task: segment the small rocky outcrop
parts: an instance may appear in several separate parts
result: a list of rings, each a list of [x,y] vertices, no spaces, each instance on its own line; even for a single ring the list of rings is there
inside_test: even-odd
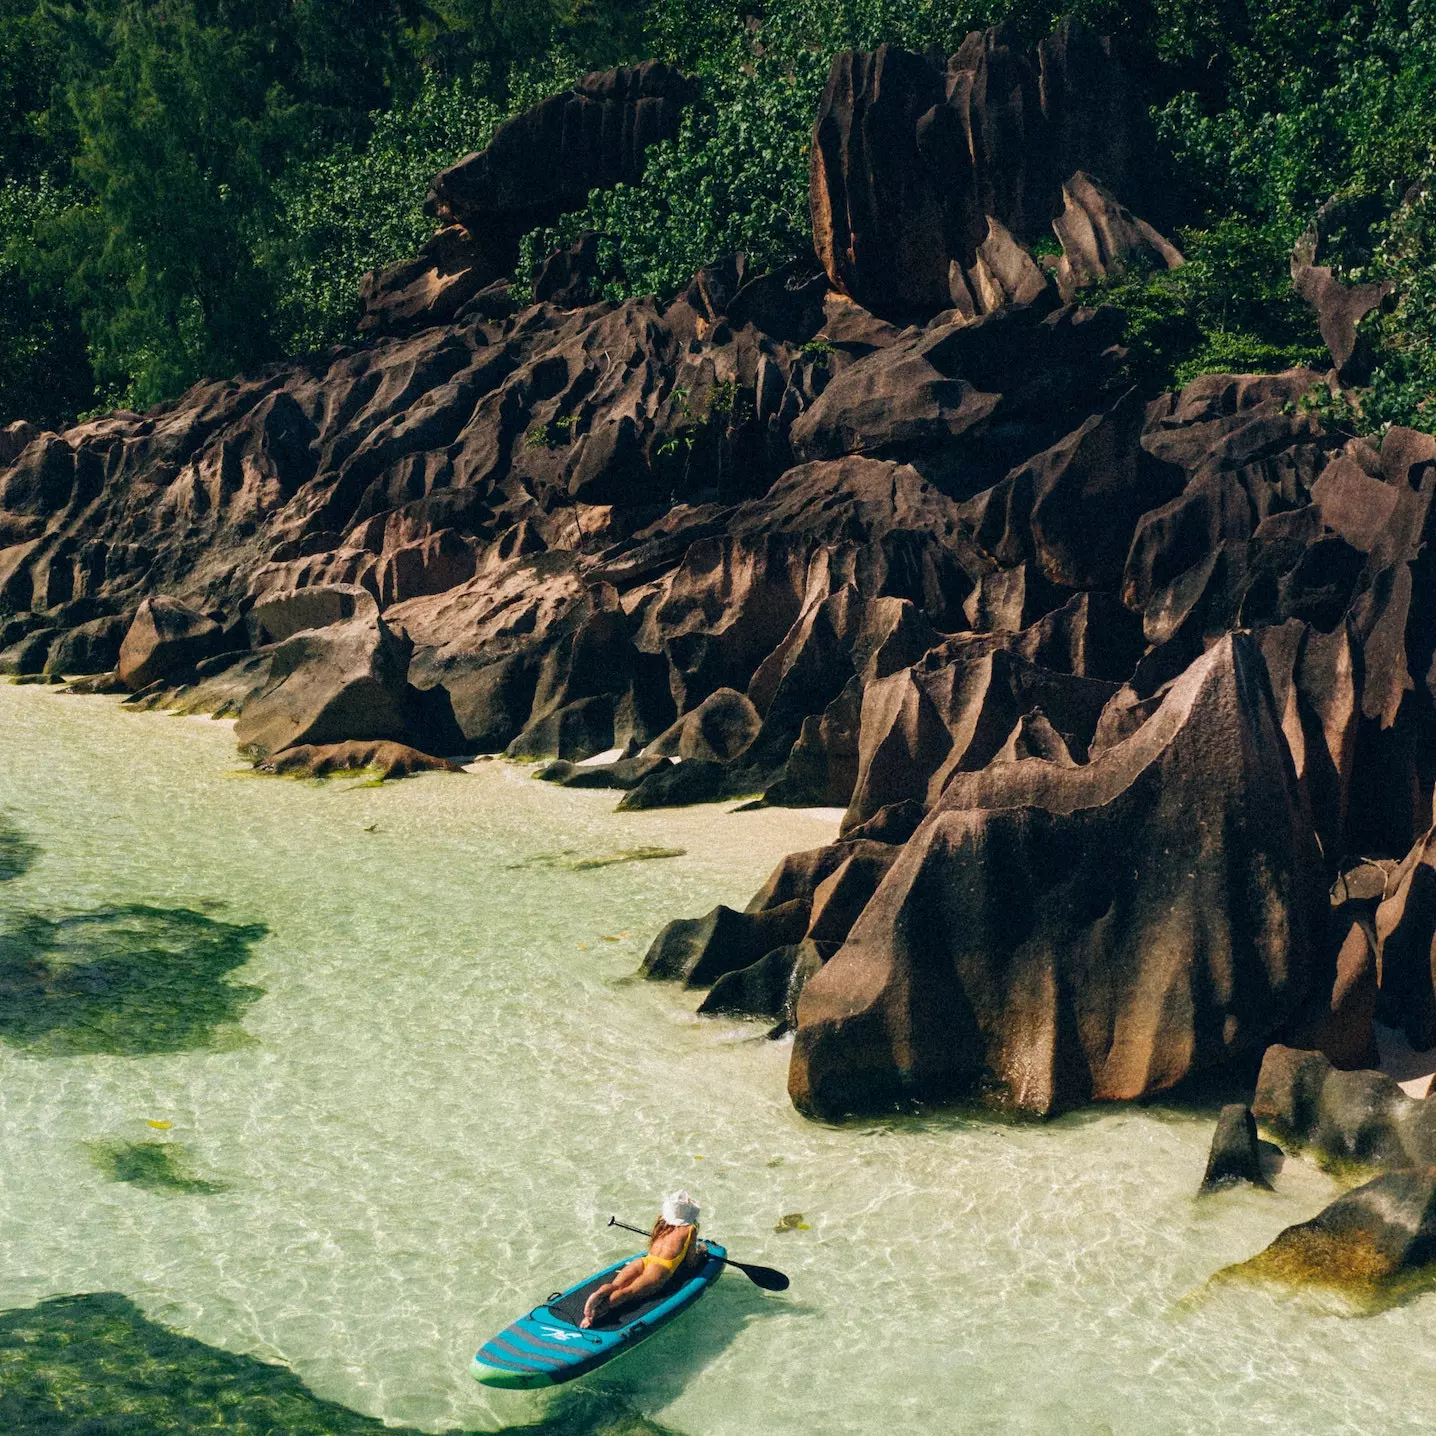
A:
[[[656,142],[675,138],[683,110],[698,96],[697,82],[665,63],[652,61],[587,75],[568,91],[549,98],[500,125],[484,150],[469,154],[434,178],[428,201],[431,214],[461,224],[493,262],[495,273],[511,273],[519,239],[532,229],[553,224],[562,214],[584,207],[591,191],[641,179],[646,148]]]
[[[274,647],[262,687],[247,701],[236,725],[236,740],[242,751],[266,757],[302,745],[324,745],[356,739],[403,741],[409,731],[404,705],[410,643],[394,633],[378,615],[298,632]]]
[[[1109,42],[1066,20],[1032,52],[1005,26],[973,33],[947,61],[884,44],[874,53],[846,52],[836,57],[815,118],[811,147],[810,196],[815,250],[834,286],[883,318],[926,317],[949,308],[966,318],[1038,299],[1049,282],[1023,247],[1047,235],[1068,191],[1064,240],[1077,239],[1058,278],[1070,293],[1082,275],[1100,276],[1112,259],[1132,247],[1152,249],[1170,264],[1181,258],[1154,230],[1130,219],[1107,194],[1098,202],[1091,175],[1132,204],[1148,198],[1156,158],[1144,107]]]
[[[1344,384],[1361,384],[1370,378],[1372,355],[1370,345],[1358,328],[1363,318],[1381,307],[1395,287],[1390,280],[1350,285],[1337,277],[1330,264],[1321,263],[1329,229],[1340,224],[1346,206],[1334,198],[1320,209],[1313,224],[1301,235],[1292,251],[1290,266],[1293,288],[1316,314],[1323,342],[1328,348],[1337,377]]]
[[[345,772],[368,771],[375,773],[381,780],[400,779],[421,772],[463,772],[462,766],[452,761],[423,753],[405,744],[389,741],[366,742],[348,741],[323,745],[301,744],[281,750],[256,765],[258,771],[269,774],[309,778],[317,778]]]
[[[171,678],[186,671],[218,650],[222,634],[221,627],[210,618],[176,599],[163,595],[156,595],[142,600],[119,646],[116,667],[120,680],[130,691],[137,691],[158,680]],[[101,672],[102,668],[78,671]]]
[[[1322,1162],[1392,1169],[1436,1161],[1436,1104],[1408,1097],[1395,1081],[1376,1070],[1339,1071],[1321,1054],[1273,1044],[1264,1055],[1252,1108],[1256,1120],[1286,1142],[1309,1149]]]
[[[1271,1186],[1262,1169],[1260,1146],[1255,1120],[1251,1109],[1243,1104],[1229,1104],[1222,1107],[1214,1132],[1207,1164],[1200,1189],[1202,1195],[1241,1183],[1267,1188]]]
[[[1297,1288],[1322,1288],[1342,1294],[1359,1310],[1375,1311],[1433,1284],[1436,1274],[1436,1167],[1424,1165],[1382,1175],[1340,1196],[1312,1220],[1286,1228],[1261,1254],[1218,1274],[1218,1280],[1257,1280]]]
[[[460,309],[500,277],[493,255],[486,253],[462,225],[452,224],[440,228],[413,257],[364,274],[360,286],[361,317],[357,329],[364,334],[402,333],[424,325],[451,322]]]

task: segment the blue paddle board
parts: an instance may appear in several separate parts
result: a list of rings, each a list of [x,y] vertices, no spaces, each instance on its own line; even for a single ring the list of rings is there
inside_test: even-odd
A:
[[[709,1256],[695,1274],[647,1301],[619,1308],[585,1330],[578,1325],[588,1294],[636,1258],[629,1257],[553,1296],[484,1343],[473,1360],[472,1375],[486,1386],[514,1389],[530,1389],[560,1384],[585,1374],[628,1350],[690,1308],[708,1290],[723,1270],[726,1249],[707,1241]]]

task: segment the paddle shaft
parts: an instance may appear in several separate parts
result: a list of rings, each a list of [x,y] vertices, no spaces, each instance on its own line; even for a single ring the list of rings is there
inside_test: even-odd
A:
[[[766,1290],[779,1291],[787,1289],[790,1283],[787,1276],[773,1268],[739,1261],[727,1256],[718,1259],[740,1271],[756,1284]],[[650,1236],[649,1232],[611,1216],[607,1225],[618,1227],[643,1236]]]

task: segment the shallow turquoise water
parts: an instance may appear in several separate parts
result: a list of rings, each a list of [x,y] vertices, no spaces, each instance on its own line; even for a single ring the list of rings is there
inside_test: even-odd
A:
[[[664,920],[746,900],[783,852],[829,839],[833,815],[698,809],[615,815],[612,794],[557,791],[502,762],[377,788],[238,778],[228,724],[118,711],[116,703],[0,685],[0,813],[39,849],[26,873],[0,885],[0,927],[124,904],[191,910],[232,926],[263,925],[228,981],[263,990],[192,1050],[67,1055],[0,1040],[0,1309],[63,1293],[119,1290],[153,1319],[217,1347],[286,1361],[318,1394],[368,1414],[437,1431],[541,1420],[547,1397],[482,1391],[465,1371],[476,1344],[538,1297],[623,1253],[605,1219],[647,1220],[657,1192],[685,1184],[705,1203],[705,1225],[737,1255],[783,1267],[794,1283],[781,1298],[729,1277],[695,1314],[590,1381],[690,1436],[767,1432],[1413,1432],[1426,1430],[1436,1386],[1436,1296],[1360,1321],[1247,1288],[1186,1300],[1219,1267],[1247,1256],[1331,1199],[1332,1180],[1289,1160],[1274,1194],[1240,1192],[1194,1201],[1212,1125],[1202,1114],[1123,1109],[1080,1114],[1046,1126],[1005,1126],[956,1114],[824,1128],[797,1118],[783,1093],[787,1047],[759,1040],[760,1027],[693,1017],[694,994],[626,980]],[[189,1191],[119,1181],[96,1153],[147,1141],[174,1143]],[[683,857],[578,870],[532,860],[544,853],[599,856],[645,845],[686,849]],[[810,1230],[773,1231],[787,1213],[802,1213]]]

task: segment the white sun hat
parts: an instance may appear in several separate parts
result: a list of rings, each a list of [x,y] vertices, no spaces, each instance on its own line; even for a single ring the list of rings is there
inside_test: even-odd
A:
[[[697,1225],[700,1214],[700,1208],[687,1191],[683,1190],[665,1196],[662,1207],[662,1216],[664,1221],[672,1226],[689,1225]]]

